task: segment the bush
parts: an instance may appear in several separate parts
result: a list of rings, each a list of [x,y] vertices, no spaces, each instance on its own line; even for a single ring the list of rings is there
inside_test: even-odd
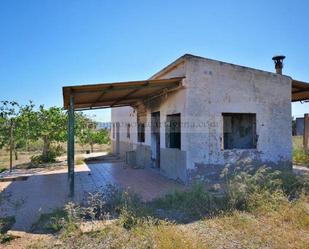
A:
[[[235,170],[233,175],[226,180],[226,192],[228,209],[232,210],[234,209],[252,211],[261,208],[268,210],[277,208],[281,203],[286,201],[289,199],[294,199],[299,197],[303,193],[308,193],[309,187],[308,176],[295,176],[292,172],[284,171],[275,171],[266,167],[261,167],[253,173],[249,173],[241,171]]]
[[[33,167],[34,166],[38,166],[45,163],[52,163],[56,162],[56,161],[55,157],[56,158],[53,153],[48,153],[46,158],[42,155],[33,155],[30,160]]]
[[[42,214],[37,222],[33,224],[31,228],[32,232],[37,232],[54,233],[58,232],[63,228],[65,224],[65,220],[67,216],[67,212],[63,209],[57,209],[50,213],[46,214]]]
[[[307,167],[309,167],[309,154],[304,151],[304,149],[293,149],[293,162],[296,164],[301,165]]]
[[[3,244],[9,242],[15,238],[16,237],[14,237],[10,235],[6,234],[7,231],[11,229],[11,228],[15,222],[15,217],[11,216],[12,217],[8,217],[0,218],[0,244]]]
[[[73,203],[69,203],[63,208],[54,210],[52,213],[44,214],[42,214],[37,222],[33,224],[31,230],[32,232],[55,233],[62,232],[62,235],[65,236],[69,235],[77,230],[77,226],[76,224],[80,219],[81,215],[78,213],[80,209],[79,206],[73,204]]]
[[[153,202],[154,206],[159,209],[169,210],[174,217],[169,217],[172,218],[182,220],[198,219],[206,216],[207,215],[211,215],[218,212],[219,210],[223,208],[222,201],[224,198],[220,197],[216,197],[210,193],[205,190],[204,184],[202,182],[193,184],[189,190],[185,191],[179,191],[177,190],[158,199]],[[178,214],[178,217],[173,215]]]
[[[42,155],[35,155],[31,157],[31,163],[33,166],[37,166],[44,163],[52,163],[56,162],[56,158],[64,153],[64,151],[61,145],[55,145],[57,146],[52,146],[48,152],[46,157],[45,157]]]
[[[151,212],[147,209],[146,204],[142,202],[140,197],[136,194],[128,190],[124,190],[113,185],[108,185],[100,191],[93,193],[89,193],[87,199],[86,206],[83,210],[83,215],[84,219],[101,220],[113,218],[120,217],[119,221],[122,226],[128,229],[134,226],[138,223],[140,218],[145,217]]]
[[[75,164],[77,165],[81,165],[85,162],[85,158],[81,156],[79,156],[75,158]]]

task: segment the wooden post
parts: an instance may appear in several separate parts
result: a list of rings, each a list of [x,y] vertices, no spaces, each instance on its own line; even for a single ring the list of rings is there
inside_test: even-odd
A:
[[[303,140],[303,144],[304,150],[307,154],[308,152],[308,134],[309,118],[309,114],[307,113],[308,114],[304,114],[304,125]]]
[[[11,117],[10,122],[10,172],[12,172],[13,164],[13,120]]]
[[[68,147],[67,152],[68,170],[69,190],[69,197],[74,197],[74,134],[74,95],[72,92],[70,95],[70,104],[68,112]]]

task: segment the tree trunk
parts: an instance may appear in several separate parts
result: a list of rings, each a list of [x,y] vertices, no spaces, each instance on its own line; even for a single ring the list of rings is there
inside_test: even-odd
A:
[[[90,143],[91,149],[91,153],[93,153],[94,149],[94,147],[92,146],[94,146],[92,142]]]
[[[43,147],[43,154],[42,152],[43,157],[43,161],[47,162],[48,160],[48,156],[49,152],[50,144],[49,140],[47,136],[44,136],[43,139],[44,144]]]
[[[15,151],[15,160],[18,160],[18,152],[15,148],[14,153]]]

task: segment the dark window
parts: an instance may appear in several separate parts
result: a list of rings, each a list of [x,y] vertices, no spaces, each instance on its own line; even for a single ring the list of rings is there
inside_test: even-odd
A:
[[[113,129],[112,134],[113,140],[115,137],[115,124],[113,124]]]
[[[138,142],[145,142],[145,124],[143,123],[138,123]]]
[[[130,124],[127,124],[127,138],[131,139],[130,138]]]
[[[256,114],[231,113],[223,113],[223,149],[251,149],[256,148],[257,137],[256,134]]]
[[[166,148],[176,148],[181,149],[181,125],[180,118],[181,120],[180,114],[175,114],[171,115],[167,115],[166,122]]]

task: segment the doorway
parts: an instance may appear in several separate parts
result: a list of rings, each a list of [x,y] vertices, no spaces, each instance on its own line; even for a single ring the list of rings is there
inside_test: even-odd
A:
[[[151,156],[154,168],[160,168],[160,126],[160,112],[155,112],[151,114]]]

